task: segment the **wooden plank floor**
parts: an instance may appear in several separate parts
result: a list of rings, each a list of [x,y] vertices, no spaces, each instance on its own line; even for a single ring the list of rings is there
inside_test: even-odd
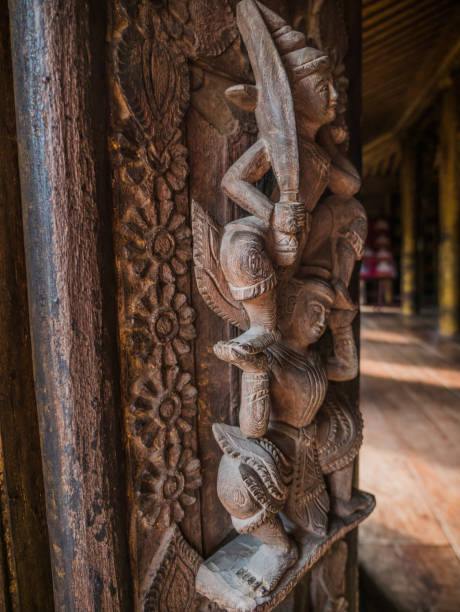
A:
[[[365,572],[396,610],[411,612],[460,612],[460,343],[439,339],[434,331],[434,321],[429,317],[406,318],[394,313],[387,314],[367,312],[362,315],[361,356],[361,405],[365,423],[364,442],[360,457],[360,484],[363,489],[373,492],[377,498],[377,508],[360,529],[360,560]]]

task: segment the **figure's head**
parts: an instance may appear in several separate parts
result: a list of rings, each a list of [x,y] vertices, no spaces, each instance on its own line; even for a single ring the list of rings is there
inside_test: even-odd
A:
[[[261,2],[257,3],[283,62],[291,85],[294,104],[296,112],[300,113],[310,122],[319,127],[335,120],[338,98],[338,94],[334,86],[329,58],[324,52],[306,45],[306,37],[301,32],[294,30],[278,15],[266,7]]]
[[[317,341],[326,330],[328,317],[335,298],[335,293],[331,285],[324,280],[316,277],[310,277],[303,280],[292,280],[280,294],[279,301],[280,326],[284,338],[295,340],[295,344],[303,348]]]
[[[292,91],[295,111],[306,117],[309,122],[320,127],[335,120],[336,114],[338,95],[333,83],[329,60],[326,58],[317,62],[317,68],[312,72],[300,77],[295,80],[291,75]]]

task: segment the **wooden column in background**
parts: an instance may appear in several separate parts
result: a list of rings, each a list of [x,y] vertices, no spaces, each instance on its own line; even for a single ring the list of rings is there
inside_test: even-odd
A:
[[[401,295],[402,311],[404,315],[411,315],[415,314],[416,308],[416,248],[415,217],[416,213],[415,166],[415,156],[414,151],[410,143],[405,143],[402,148],[402,158],[400,175],[401,208],[402,230],[401,269]]]
[[[457,135],[458,123],[455,90],[454,82],[450,81],[443,93],[439,141],[440,152],[439,165],[439,209],[440,235],[438,275],[439,330],[443,335],[450,336],[460,331],[459,304],[459,297],[460,265],[459,261],[460,249],[459,243],[460,239],[459,225],[460,213],[460,207],[457,176],[458,166]]]

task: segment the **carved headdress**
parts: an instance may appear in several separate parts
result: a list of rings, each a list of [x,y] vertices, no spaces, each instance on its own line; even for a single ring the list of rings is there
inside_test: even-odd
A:
[[[306,38],[301,32],[294,30],[278,15],[256,0],[241,0],[237,8],[237,23],[248,52],[255,78],[256,86],[240,85],[229,88],[226,92],[228,99],[245,110],[254,110],[260,134],[267,143],[273,168],[280,190],[280,201],[296,201],[299,187],[299,169],[296,128],[293,102],[290,84],[318,70],[328,59],[324,52],[306,46]]]
[[[307,46],[305,35],[289,26],[281,17],[258,1],[258,6],[284,65],[292,82],[299,80],[315,72],[325,63],[329,62],[328,56],[323,51]]]
[[[329,57],[325,52],[315,48],[307,46],[306,36],[299,31],[295,30],[280,16],[257,0],[242,0],[238,11],[245,15],[249,12],[253,20],[257,7],[263,19],[257,24],[268,31],[273,41],[273,50],[280,58],[289,80],[293,83],[315,72],[325,64],[329,62]],[[254,111],[257,105],[257,88],[249,85],[241,85],[228,88],[226,93],[228,98],[243,110]],[[243,34],[246,45],[248,42],[245,35]],[[250,4],[249,10],[244,5]]]
[[[283,287],[283,291],[278,294],[278,312],[288,321],[293,314],[297,302],[302,300],[302,296],[308,296],[308,298],[318,298],[330,308],[334,303],[336,296],[335,291],[329,282],[319,277],[310,276],[304,279],[292,279]]]

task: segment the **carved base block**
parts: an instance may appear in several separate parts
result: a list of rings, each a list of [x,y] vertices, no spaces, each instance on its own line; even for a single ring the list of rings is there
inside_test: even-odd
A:
[[[364,510],[360,510],[345,518],[334,517],[330,522],[328,536],[321,537],[297,530],[294,525],[283,518],[283,522],[287,531],[292,534],[299,548],[299,560],[284,575],[275,590],[266,597],[256,598],[252,595],[247,586],[239,581],[237,573],[261,545],[260,541],[250,534],[240,535],[223,547],[200,566],[196,579],[196,591],[229,612],[259,612],[271,610],[282,601],[312,567],[330,548],[335,543],[356,527],[371,513],[375,506],[375,498],[370,494],[361,492],[368,500],[368,504]]]

